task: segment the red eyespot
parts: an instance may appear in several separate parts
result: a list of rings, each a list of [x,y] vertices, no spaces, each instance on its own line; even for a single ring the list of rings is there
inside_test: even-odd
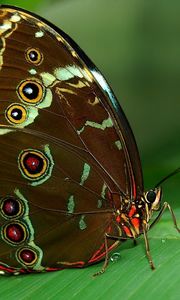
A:
[[[23,248],[25,247],[21,248],[21,249],[17,251],[16,255],[18,260],[22,263],[26,265],[30,265],[29,266],[34,264],[34,262],[35,264],[38,258],[38,256],[35,250],[29,247],[27,247]]]
[[[24,162],[27,168],[28,170],[29,168],[29,171],[33,173],[38,171],[39,173],[39,169],[42,169],[42,165],[43,165],[40,157],[38,157],[34,155],[30,155],[28,156],[27,156]]]
[[[13,222],[15,223],[11,223],[4,226],[3,231],[3,239],[10,243],[14,244],[18,244],[24,242],[27,237],[27,232],[26,228],[22,223],[18,222]]]
[[[35,252],[29,249],[24,249],[20,252],[20,256],[23,261],[28,264],[30,264],[34,261],[36,257]]]
[[[22,204],[20,200],[12,196],[8,196],[6,197],[1,199],[0,202],[0,210],[3,217],[8,218],[14,218],[23,214],[24,213],[24,209]]]
[[[32,179],[40,178],[40,177],[45,175],[49,165],[49,162],[46,156],[41,152],[37,150],[27,150],[29,149],[22,151],[19,157],[19,166],[21,171],[23,175],[29,179],[34,180]]]

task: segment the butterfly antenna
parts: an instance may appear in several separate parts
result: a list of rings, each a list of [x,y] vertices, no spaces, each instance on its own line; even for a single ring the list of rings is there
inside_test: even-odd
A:
[[[161,181],[158,182],[158,184],[156,184],[155,188],[157,188],[159,186],[168,179],[173,176],[180,172],[180,167],[178,168],[174,171],[168,175],[164,177]]]

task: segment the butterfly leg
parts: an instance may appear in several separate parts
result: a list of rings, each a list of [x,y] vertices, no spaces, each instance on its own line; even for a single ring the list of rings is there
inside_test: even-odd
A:
[[[170,205],[166,202],[164,202],[162,207],[161,210],[160,210],[158,215],[152,223],[151,222],[150,228],[152,228],[161,218],[163,214],[166,209],[167,208],[168,208],[170,213],[175,227],[178,232],[180,233],[180,229],[178,227],[176,218],[174,213]]]
[[[146,255],[148,259],[151,269],[154,270],[155,268],[154,264],[152,260],[152,257],[150,251],[149,243],[147,233],[147,228],[146,230],[145,226],[143,226],[143,230],[145,245],[146,251]]]
[[[158,215],[155,219],[151,224],[149,228],[152,228],[161,218],[166,209],[168,208],[170,212],[174,225],[177,231],[180,233],[180,229],[178,227],[176,218],[174,213],[170,205],[166,202],[165,201]],[[147,234],[147,230],[144,225],[143,229],[144,239],[145,240],[146,254],[150,264],[150,266],[152,270],[155,269],[150,252],[149,242],[148,239]]]
[[[106,233],[104,237],[105,247],[105,258],[104,263],[102,269],[98,272],[94,274],[93,273],[93,277],[100,275],[104,273],[108,265],[109,261],[108,246],[108,238],[115,240],[127,240],[130,238],[128,237],[122,237],[110,235]],[[137,242],[135,238],[133,238],[133,242],[136,247],[137,243]]]
[[[107,241],[108,237],[105,233],[104,239],[105,247],[105,258],[104,263],[102,269],[98,272],[94,274],[93,273],[93,277],[100,275],[104,273],[108,265],[109,260],[108,249],[108,243]]]

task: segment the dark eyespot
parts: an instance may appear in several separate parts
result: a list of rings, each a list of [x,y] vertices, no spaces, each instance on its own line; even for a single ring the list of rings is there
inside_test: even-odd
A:
[[[40,83],[35,80],[27,80],[22,82],[21,82],[17,90],[18,94],[23,102],[30,104],[37,104],[42,101],[44,95],[44,91],[43,87]]]
[[[33,180],[40,177],[45,175],[47,170],[49,166],[49,163],[47,158],[42,152],[35,150],[25,150],[20,154],[19,159],[19,166],[21,171],[23,175],[29,179]]]
[[[153,203],[155,201],[156,197],[156,193],[152,190],[151,190],[147,192],[146,197],[148,201],[148,202]]]
[[[21,222],[13,222],[5,225],[2,229],[2,238],[7,242],[11,244],[19,244],[23,242],[27,239],[28,235],[28,233],[25,225]]]
[[[27,111],[25,107],[21,105],[17,104],[13,104],[11,105],[7,108],[6,113],[5,115],[7,120],[12,124],[20,124],[24,122],[27,118]]]
[[[28,48],[25,54],[27,61],[34,64],[35,65],[40,65],[42,63],[43,59],[43,55],[40,51],[39,49],[33,48]]]
[[[1,204],[0,206],[1,210],[1,214],[6,218],[14,218],[23,214],[24,210],[22,204],[20,200],[15,198],[12,196],[7,196],[1,200]]]

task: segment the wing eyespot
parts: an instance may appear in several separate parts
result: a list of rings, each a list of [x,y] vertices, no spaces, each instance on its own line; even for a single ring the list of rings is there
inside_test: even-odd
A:
[[[38,256],[35,250],[30,247],[24,247],[19,249],[18,249],[16,253],[17,260],[21,262],[20,263],[25,265],[30,266],[34,265],[37,261],[38,260]]]
[[[6,109],[5,116],[8,122],[16,125],[24,123],[27,119],[28,114],[26,108],[22,105],[16,104],[12,104]]]
[[[28,48],[25,53],[26,60],[30,63],[31,63],[37,66],[41,64],[44,58],[42,52],[40,52],[40,50],[36,48]]]
[[[12,196],[7,196],[3,198],[2,198],[0,206],[0,211],[3,217],[7,219],[16,218],[22,216],[24,213],[24,208],[20,200]]]
[[[31,180],[39,179],[43,177],[47,172],[49,163],[47,158],[42,152],[35,150],[25,150],[20,154],[19,159],[19,166],[21,171],[25,177]]]
[[[26,103],[33,105],[35,105],[41,102],[44,98],[44,88],[40,82],[35,79],[28,79],[21,82],[18,87],[17,90],[18,95],[23,102]]]
[[[23,222],[15,221],[4,225],[2,228],[2,239],[12,245],[18,245],[24,242],[28,239],[29,235],[27,228]]]

